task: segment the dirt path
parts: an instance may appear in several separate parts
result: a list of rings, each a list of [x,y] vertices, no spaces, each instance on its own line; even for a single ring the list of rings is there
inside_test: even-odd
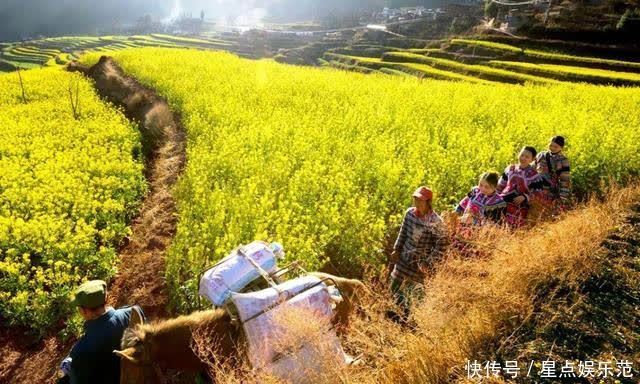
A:
[[[149,184],[149,192],[144,201],[139,215],[132,224],[132,234],[127,244],[120,250],[121,263],[118,275],[110,287],[110,304],[116,306],[138,303],[143,307],[148,317],[153,318],[166,315],[167,296],[164,279],[164,255],[175,233],[177,221],[175,202],[170,192],[185,164],[185,148],[186,138],[178,117],[172,113],[167,103],[153,91],[144,87],[132,78],[127,76],[111,58],[103,57],[93,68],[86,68],[76,65],[71,68],[78,69],[96,82],[96,88],[100,94],[112,103],[123,107],[128,118],[140,122],[140,130],[147,160],[146,176]]]
[[[97,92],[105,99],[123,108],[127,117],[139,123],[146,159],[146,176],[149,186],[149,191],[142,204],[139,214],[131,224],[132,233],[120,250],[120,262],[118,274],[110,284],[109,303],[115,307],[132,304],[141,305],[149,318],[167,317],[168,294],[164,278],[164,255],[175,233],[177,221],[176,205],[170,191],[185,165],[186,159],[185,147],[186,139],[179,117],[172,113],[167,103],[153,91],[144,87],[132,78],[126,76],[122,70],[111,58],[104,57],[91,69],[73,63],[68,70],[81,72],[94,80]],[[29,344],[25,339],[22,331],[15,329],[0,329],[0,383],[54,383],[59,362],[69,351],[73,341],[62,343],[55,330],[41,341]]]

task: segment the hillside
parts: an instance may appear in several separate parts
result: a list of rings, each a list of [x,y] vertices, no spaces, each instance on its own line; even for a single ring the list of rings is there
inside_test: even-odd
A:
[[[371,290],[362,297],[349,332],[341,339],[350,354],[361,357],[361,364],[344,371],[327,366],[325,382],[394,382],[421,383],[470,382],[467,369],[471,361],[517,361],[538,376],[546,359],[561,364],[591,361],[638,362],[640,346],[638,235],[640,155],[640,116],[628,112],[640,107],[640,64],[623,55],[625,48],[559,43],[563,53],[542,47],[536,39],[504,39],[471,36],[433,41],[388,38],[382,43],[367,33],[356,36],[359,43],[322,47],[314,67],[287,65],[261,57],[274,55],[274,46],[244,46],[240,40],[162,35],[123,37],[45,39],[3,47],[3,57],[12,67],[33,59],[33,70],[1,74],[0,115],[6,138],[0,146],[0,161],[7,170],[0,178],[0,224],[6,228],[0,240],[0,382],[53,382],[57,365],[81,330],[68,296],[77,283],[92,278],[107,278],[113,288],[110,304],[141,304],[152,319],[188,313],[206,306],[197,298],[198,274],[237,246],[258,239],[283,242],[289,259],[308,268],[362,279]],[[477,183],[478,174],[511,164],[524,144],[543,149],[557,133],[567,137],[576,207],[550,220],[519,231],[489,226],[473,234],[474,257],[451,248],[428,281],[426,299],[415,307],[410,330],[385,318],[392,305],[385,276],[385,261],[415,186],[428,184],[435,193],[434,209],[445,214]],[[244,364],[225,369],[225,382],[251,382],[257,379]],[[80,63],[37,69],[46,58],[80,55]],[[635,364],[621,379],[626,384],[640,376]],[[190,382],[190,376],[166,372],[173,382]],[[504,373],[486,381],[508,382]],[[284,38],[285,43],[296,47],[300,40]],[[63,69],[78,69],[87,79]],[[114,59],[100,58],[106,51]]]

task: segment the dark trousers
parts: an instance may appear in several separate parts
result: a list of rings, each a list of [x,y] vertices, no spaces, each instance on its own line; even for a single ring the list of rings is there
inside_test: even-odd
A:
[[[421,300],[424,296],[424,292],[423,285],[409,280],[404,280],[392,278],[391,281],[391,292],[393,296],[395,304],[402,310],[399,320],[403,322],[407,322],[409,318],[411,307],[417,300]]]

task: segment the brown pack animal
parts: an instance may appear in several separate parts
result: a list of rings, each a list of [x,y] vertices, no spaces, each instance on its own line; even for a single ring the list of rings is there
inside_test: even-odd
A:
[[[146,384],[162,382],[162,371],[169,369],[192,373],[207,372],[207,364],[203,363],[193,350],[194,340],[194,332],[203,330],[213,338],[209,341],[216,352],[217,362],[223,365],[234,362],[243,354],[241,329],[232,319],[227,312],[221,309],[212,309],[150,324],[143,324],[142,319],[132,319],[123,337],[120,351],[114,351],[121,359],[121,384]],[[328,285],[335,284],[343,296],[343,301],[337,305],[333,321],[341,332],[349,325],[349,317],[357,301],[357,296],[367,288],[360,281],[342,278],[314,271],[312,275],[325,280]]]
[[[221,363],[235,359],[241,350],[237,345],[240,335],[238,326],[232,323],[232,318],[222,309],[213,309],[154,323],[131,325],[123,336],[122,345],[122,350],[113,352],[121,357],[121,384],[161,383],[162,371],[169,369],[192,373],[206,372],[206,366],[192,350],[194,329],[206,329],[207,334],[214,335],[210,342],[217,352],[216,356]]]

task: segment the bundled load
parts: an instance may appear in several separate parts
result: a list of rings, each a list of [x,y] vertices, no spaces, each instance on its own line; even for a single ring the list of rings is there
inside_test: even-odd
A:
[[[239,292],[265,272],[268,274],[274,272],[277,268],[277,260],[284,258],[284,252],[282,246],[278,243],[268,243],[260,241],[255,241],[247,245],[239,247],[234,250],[213,267],[205,272],[200,280],[199,289],[199,294],[207,298],[216,306],[220,307],[226,304],[231,296],[231,292]]]
[[[334,285],[329,286],[320,278],[307,275],[289,280],[278,284],[273,277],[282,275],[288,269],[278,270],[277,261],[285,256],[282,247],[279,243],[268,244],[261,241],[255,241],[247,245],[239,247],[202,275],[199,287],[199,294],[206,297],[215,305],[224,308],[241,323],[246,337],[250,362],[253,368],[289,382],[298,383],[312,383],[326,372],[326,367],[341,367],[351,360],[344,352],[337,336],[331,325],[335,304],[343,299]],[[249,293],[253,282],[262,278],[267,284],[268,288]]]
[[[320,374],[327,363],[333,366],[346,364],[347,358],[336,334],[330,327],[334,302],[340,299],[340,295],[318,278],[313,276],[303,276],[257,292],[245,293],[232,293],[232,299],[243,327],[248,345],[248,355],[254,369],[262,370],[285,381],[298,383],[313,382],[313,378]],[[307,327],[296,324],[291,323],[303,320]]]

